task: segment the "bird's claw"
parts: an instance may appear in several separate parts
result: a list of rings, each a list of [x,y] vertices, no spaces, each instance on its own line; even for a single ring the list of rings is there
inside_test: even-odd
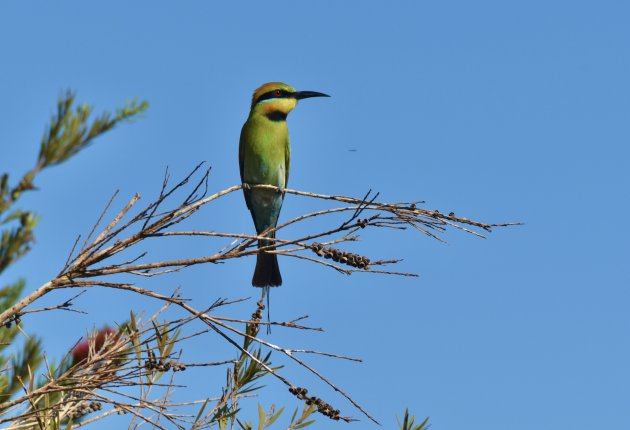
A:
[[[242,184],[242,188],[245,190],[250,190],[251,188],[251,187],[248,183],[244,182]]]

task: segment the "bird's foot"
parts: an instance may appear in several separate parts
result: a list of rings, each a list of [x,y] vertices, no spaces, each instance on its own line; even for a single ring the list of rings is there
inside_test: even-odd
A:
[[[248,183],[244,182],[242,182],[242,188],[245,190],[250,190],[251,188],[251,187]]]

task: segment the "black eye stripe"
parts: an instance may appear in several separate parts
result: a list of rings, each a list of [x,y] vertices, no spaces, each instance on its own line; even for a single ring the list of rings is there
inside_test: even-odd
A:
[[[284,90],[280,90],[276,89],[265,93],[260,96],[256,101],[255,103],[258,103],[262,101],[274,98],[289,98],[291,94],[288,91]],[[277,91],[281,92],[278,96]]]

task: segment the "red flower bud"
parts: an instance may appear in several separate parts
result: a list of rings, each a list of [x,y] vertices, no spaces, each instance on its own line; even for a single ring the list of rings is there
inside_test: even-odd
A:
[[[101,350],[106,340],[111,338],[117,335],[118,331],[109,327],[104,327],[94,333],[90,334],[89,338],[81,341],[77,345],[73,350],[72,355],[73,358],[72,363],[74,365],[88,358],[90,347],[90,342],[93,342],[95,353]]]

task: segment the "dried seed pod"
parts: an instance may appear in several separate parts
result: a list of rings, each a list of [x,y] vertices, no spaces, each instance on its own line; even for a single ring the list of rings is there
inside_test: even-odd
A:
[[[173,364],[172,368],[174,372],[181,371],[187,370],[186,369],[186,365],[182,363],[173,363]]]

